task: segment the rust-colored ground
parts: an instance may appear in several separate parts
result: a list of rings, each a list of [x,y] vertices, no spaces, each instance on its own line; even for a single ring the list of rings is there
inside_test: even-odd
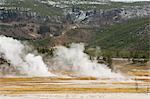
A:
[[[66,78],[60,77],[34,77],[30,78],[18,77],[1,77],[0,80],[0,93],[1,95],[14,94],[21,94],[44,93],[86,93],[109,92],[114,92],[133,93],[150,93],[150,71],[143,68],[148,68],[146,67],[140,67],[134,68],[131,66],[127,66],[129,67],[120,67],[120,70],[124,70],[129,77],[131,77],[131,80],[124,80],[126,81],[109,78],[104,78],[84,77],[70,77]]]

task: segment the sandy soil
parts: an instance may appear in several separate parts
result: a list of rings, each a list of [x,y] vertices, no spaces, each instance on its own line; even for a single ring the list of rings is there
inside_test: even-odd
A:
[[[87,94],[36,94],[20,95],[8,95],[2,96],[1,94],[0,99],[150,99],[150,92],[149,94],[143,93],[137,94],[139,93],[89,93],[91,94],[85,93]]]

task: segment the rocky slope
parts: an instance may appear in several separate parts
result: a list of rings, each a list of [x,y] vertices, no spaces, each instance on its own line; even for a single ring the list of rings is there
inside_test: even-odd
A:
[[[65,0],[10,0],[0,0],[0,34],[3,35],[9,36],[23,40],[29,40],[34,44],[43,47],[50,47],[59,44],[63,44],[65,45],[72,42],[84,42],[88,46],[95,47],[100,46],[104,49],[117,49],[121,50],[125,49],[126,50],[130,49],[145,50],[149,50],[149,44],[146,42],[149,42],[149,28],[150,6],[150,2],[120,3],[122,2],[112,2],[108,0],[75,0],[73,1]],[[139,44],[140,41],[140,48],[136,48]]]

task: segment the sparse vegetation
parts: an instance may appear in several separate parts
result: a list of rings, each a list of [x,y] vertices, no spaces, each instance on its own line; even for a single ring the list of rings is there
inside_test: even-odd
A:
[[[60,15],[61,17],[62,13],[61,14],[62,10],[62,9],[56,7],[50,6],[52,5],[43,4],[36,0],[26,0],[22,1],[18,0],[6,0],[6,4],[2,6],[6,7],[4,6],[9,7],[17,7],[24,8],[28,9],[33,12],[36,12],[41,15],[45,16],[49,15],[50,16],[56,15]]]

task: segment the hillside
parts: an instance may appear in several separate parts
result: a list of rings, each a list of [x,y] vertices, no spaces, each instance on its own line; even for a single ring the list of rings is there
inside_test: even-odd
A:
[[[149,51],[150,46],[149,45],[149,36],[150,31],[149,27],[150,19],[150,2],[132,2],[134,3],[113,2],[109,0],[73,0],[75,1],[67,0],[0,0],[0,34],[13,37],[22,40],[26,40],[32,43],[34,46],[42,48],[49,48],[56,45],[60,44],[67,45],[73,42],[81,42],[85,43],[87,47],[94,48],[98,46],[105,50],[120,50],[120,51],[124,50],[129,51],[127,50],[136,51]]]
[[[127,50],[131,49],[136,50],[149,50],[149,40],[150,30],[149,25],[150,27],[150,22],[149,18],[143,19],[137,19],[131,20],[126,23],[113,25],[102,29],[101,30],[97,30],[92,40],[91,45],[94,46],[100,46],[105,49],[122,49]]]

